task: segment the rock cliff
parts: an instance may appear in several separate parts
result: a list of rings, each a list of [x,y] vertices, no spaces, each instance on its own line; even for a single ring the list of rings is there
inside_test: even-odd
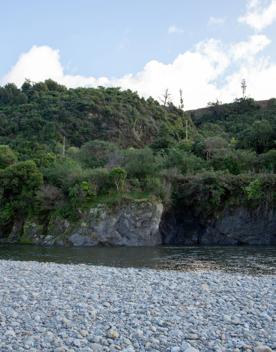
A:
[[[205,218],[201,216],[195,215],[195,210],[179,206],[175,206],[164,210],[161,202],[149,200],[131,200],[112,208],[102,204],[82,212],[78,221],[71,221],[58,217],[51,218],[47,226],[40,224],[32,219],[25,222],[23,226],[23,234],[19,237],[15,225],[8,240],[16,242],[31,243],[42,245],[77,246],[154,246],[163,244],[168,245],[270,245],[276,244],[276,209],[248,209],[244,207],[226,208],[213,217]]]
[[[39,244],[48,245],[97,246],[95,245],[117,246],[154,246],[162,243],[159,227],[163,210],[162,204],[158,202],[148,201],[132,201],[111,209],[104,205],[99,205],[95,208],[92,208],[82,213],[79,221],[73,222],[60,218],[51,219],[46,232],[43,232],[42,226],[32,221],[25,222],[23,237],[24,241],[28,241]]]
[[[225,209],[218,215],[210,219],[205,219],[195,216],[192,210],[177,208],[166,211],[163,215],[160,226],[160,231],[162,235],[162,242],[165,244],[188,245],[269,245],[276,244],[276,210],[257,209],[252,210],[241,207],[233,209]]]

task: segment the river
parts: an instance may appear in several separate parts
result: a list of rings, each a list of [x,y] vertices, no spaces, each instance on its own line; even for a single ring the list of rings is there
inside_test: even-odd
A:
[[[263,275],[276,274],[276,247],[137,247],[106,247],[74,248],[52,247],[42,247],[27,245],[0,245],[0,259],[30,261],[51,262],[69,264],[82,264],[98,265],[118,267],[128,267],[162,269],[188,271],[219,271],[255,275]]]

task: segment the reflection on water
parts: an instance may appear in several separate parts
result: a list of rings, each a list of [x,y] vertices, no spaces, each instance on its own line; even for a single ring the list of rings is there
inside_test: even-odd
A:
[[[80,263],[109,266],[122,267],[143,267],[161,269],[188,271],[215,271],[219,270],[227,272],[231,272],[251,274],[276,274],[276,247],[156,247],[152,248],[148,247],[136,248],[119,247],[113,248],[109,247],[79,248],[51,248],[21,245],[0,245],[0,259],[23,260],[63,263]]]

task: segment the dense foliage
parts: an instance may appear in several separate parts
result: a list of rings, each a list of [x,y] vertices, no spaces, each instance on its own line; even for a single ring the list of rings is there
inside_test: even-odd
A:
[[[46,225],[52,215],[74,218],[84,209],[100,202],[112,203],[119,202],[122,198],[159,197],[166,203],[179,202],[185,206],[194,208],[201,215],[207,217],[215,211],[220,211],[226,205],[246,204],[250,206],[274,206],[276,187],[276,99],[258,103],[250,99],[240,99],[231,104],[223,105],[216,103],[207,108],[185,113],[170,103],[163,105],[151,98],[145,99],[130,91],[122,91],[118,88],[87,88],[69,89],[50,80],[41,83],[33,84],[27,80],[19,90],[13,83],[0,88],[0,236],[7,236],[19,218],[22,223],[27,216],[36,216]]]

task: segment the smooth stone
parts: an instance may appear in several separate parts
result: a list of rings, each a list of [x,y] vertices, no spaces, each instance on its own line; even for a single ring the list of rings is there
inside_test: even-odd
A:
[[[107,333],[107,336],[112,339],[117,339],[119,336],[119,334],[117,330],[113,328],[110,328]]]
[[[259,345],[253,350],[256,352],[273,352],[271,348],[265,345]]]
[[[171,348],[171,352],[180,352],[181,350],[181,348],[177,346]]]
[[[103,350],[103,346],[97,343],[92,343],[90,346],[91,350],[94,352],[102,352]]]

